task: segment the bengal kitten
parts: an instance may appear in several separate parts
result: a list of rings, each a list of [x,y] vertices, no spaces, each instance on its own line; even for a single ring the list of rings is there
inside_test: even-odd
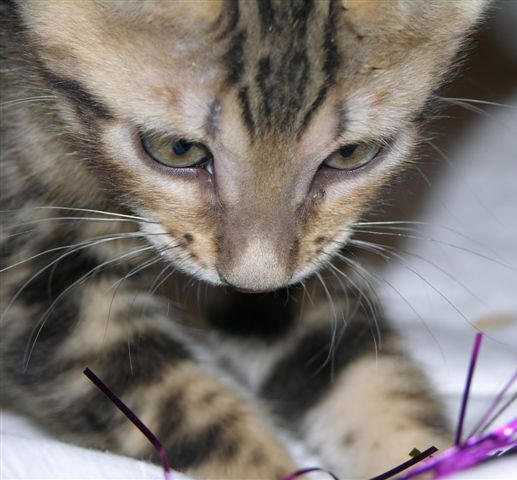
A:
[[[153,458],[151,445],[81,373],[87,365],[109,384],[165,444],[172,466],[199,479],[278,479],[296,468],[283,439],[296,438],[321,459],[322,464],[344,478],[366,477],[407,459],[408,450],[447,442],[447,424],[420,371],[405,358],[395,334],[384,321],[374,325],[376,305],[363,286],[368,274],[345,249],[354,225],[410,159],[422,122],[422,113],[487,2],[483,0],[297,1],[6,1],[2,2],[2,225],[2,402],[41,423],[61,439],[141,458]]]

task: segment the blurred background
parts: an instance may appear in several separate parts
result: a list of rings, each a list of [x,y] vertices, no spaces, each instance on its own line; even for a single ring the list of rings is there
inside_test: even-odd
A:
[[[457,420],[472,344],[477,330],[486,332],[476,370],[468,413],[466,433],[475,425],[490,402],[517,369],[517,0],[503,0],[495,3],[488,16],[488,20],[475,35],[466,58],[455,79],[440,92],[442,107],[437,118],[426,131],[426,142],[417,156],[417,163],[408,173],[402,183],[388,193],[392,205],[374,215],[376,220],[403,220],[421,222],[416,224],[400,224],[378,230],[384,234],[368,235],[368,240],[393,247],[398,254],[385,263],[379,287],[387,316],[396,323],[406,338],[406,347],[423,365],[425,370],[444,396],[451,420]],[[514,401],[500,420],[517,417],[517,401]],[[516,384],[506,398],[516,395]],[[496,103],[479,103],[472,100]]]

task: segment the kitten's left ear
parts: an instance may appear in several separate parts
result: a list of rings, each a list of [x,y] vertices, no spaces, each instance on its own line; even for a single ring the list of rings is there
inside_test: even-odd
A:
[[[390,28],[391,20],[399,25],[417,26],[426,19],[440,19],[442,26],[453,25],[463,30],[470,28],[480,19],[493,0],[341,0],[342,7],[349,15],[353,16],[356,22],[363,24],[373,24],[378,25],[384,23]]]
[[[482,18],[483,15],[491,4],[492,4],[493,0],[459,0],[455,1],[447,0],[437,0],[427,3],[435,3],[439,6],[445,4],[451,4],[450,6],[456,11],[459,18],[455,19],[465,22],[465,27],[470,27]]]

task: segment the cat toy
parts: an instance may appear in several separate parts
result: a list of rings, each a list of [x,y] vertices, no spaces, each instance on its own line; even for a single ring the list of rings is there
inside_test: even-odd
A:
[[[438,451],[437,447],[432,446],[422,452],[415,449],[410,453],[411,459],[369,480],[386,480],[404,472],[397,480],[410,480],[424,473],[431,474],[430,478],[435,479],[443,478],[456,472],[470,468],[481,463],[511,454],[517,453],[517,417],[490,431],[486,432],[489,427],[517,396],[512,397],[505,405],[492,415],[513,383],[517,380],[517,370],[496,397],[469,436],[462,442],[462,434],[472,380],[482,340],[482,333],[478,333],[475,338],[460,409],[460,413],[453,446],[437,455],[432,455]],[[157,438],[111,389],[102,382],[90,369],[86,368],[84,373],[133,423],[150,441],[161,459],[165,480],[172,480],[167,457],[165,450]],[[320,472],[328,474],[333,480],[340,480],[335,474],[318,467],[308,467],[294,472],[285,476],[282,480],[295,480],[305,474],[313,472]],[[408,471],[409,467],[415,467]]]

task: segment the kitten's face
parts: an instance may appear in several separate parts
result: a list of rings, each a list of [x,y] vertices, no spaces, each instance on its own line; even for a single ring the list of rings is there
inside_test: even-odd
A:
[[[112,2],[25,2],[20,10],[32,34],[42,37],[46,47],[38,52],[51,87],[68,98],[60,112],[67,124],[96,143],[102,157],[90,165],[103,177],[109,176],[123,204],[151,221],[142,225],[149,236],[175,264],[187,272],[217,284],[228,283],[245,290],[268,290],[297,282],[324,262],[348,237],[348,228],[371,202],[379,189],[408,157],[416,136],[415,119],[456,51],[462,36],[478,15],[483,2],[417,1],[253,2]]]

